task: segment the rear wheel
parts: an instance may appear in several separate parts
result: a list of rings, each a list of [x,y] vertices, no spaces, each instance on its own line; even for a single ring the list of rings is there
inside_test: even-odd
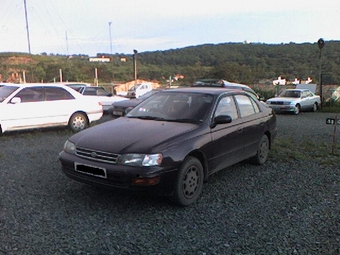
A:
[[[203,184],[203,169],[202,165],[198,159],[194,157],[188,157],[182,164],[179,170],[179,173],[175,185],[173,195],[169,198],[175,204],[183,206],[187,206],[193,203],[197,200],[201,193]]]
[[[257,154],[251,159],[254,164],[263,165],[267,160],[269,152],[269,140],[267,136],[268,135],[263,135],[260,141],[259,146],[257,152]]]
[[[74,113],[71,117],[69,121],[69,126],[74,132],[78,132],[88,127],[89,123],[86,115],[82,113]]]

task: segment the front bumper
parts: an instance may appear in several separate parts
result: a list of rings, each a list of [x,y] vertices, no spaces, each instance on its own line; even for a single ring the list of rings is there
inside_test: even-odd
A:
[[[276,112],[294,112],[295,110],[295,105],[276,105],[266,104]]]
[[[74,180],[90,184],[114,188],[118,188],[132,190],[150,191],[153,193],[160,195],[171,195],[173,191],[178,172],[178,168],[147,167],[134,167],[98,162],[78,157],[72,154],[66,153],[63,150],[59,155],[59,159],[61,164],[62,170],[65,174],[65,175]],[[80,166],[84,167],[87,170],[83,171],[76,170]]]

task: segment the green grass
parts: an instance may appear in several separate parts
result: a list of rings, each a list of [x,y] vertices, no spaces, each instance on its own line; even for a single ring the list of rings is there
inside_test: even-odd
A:
[[[340,147],[339,143],[334,144],[336,145],[332,149],[332,143],[319,143],[316,141],[305,140],[301,141],[296,141],[291,137],[286,138],[276,138],[272,146],[269,159],[279,163],[287,163],[297,161],[308,160],[317,161],[320,165],[325,166],[338,166],[339,163]]]
[[[334,113],[340,113],[340,103],[339,105],[331,106],[323,106],[322,109],[320,109],[321,112]],[[339,117],[340,119],[340,114]]]

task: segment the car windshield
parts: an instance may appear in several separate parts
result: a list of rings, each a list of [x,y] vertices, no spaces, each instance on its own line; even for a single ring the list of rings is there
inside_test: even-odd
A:
[[[203,122],[212,106],[214,97],[208,94],[188,93],[179,92],[173,93],[158,93],[152,96],[140,104],[128,113],[127,117],[131,118],[135,118],[155,120],[160,120],[181,122],[185,122],[196,123]]]
[[[3,86],[1,87],[0,88],[0,102],[2,102],[11,94],[16,90],[19,88],[16,86]]]
[[[152,95],[160,91],[161,90],[152,90],[150,91],[149,91],[139,97],[140,100],[144,100],[148,98]]]
[[[282,91],[279,95],[279,97],[286,97],[295,98],[299,98],[301,94],[301,92],[300,91],[290,90],[284,90],[286,91]]]

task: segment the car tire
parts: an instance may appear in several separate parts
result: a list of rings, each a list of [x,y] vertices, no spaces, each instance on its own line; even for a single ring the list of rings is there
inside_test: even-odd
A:
[[[298,115],[300,112],[300,106],[298,103],[296,106],[295,104],[294,113],[296,115]]]
[[[315,112],[318,110],[318,105],[319,104],[315,103],[313,105],[312,111]]]
[[[69,127],[70,127],[72,131],[77,132],[83,130],[89,126],[89,122],[87,117],[85,114],[81,113],[74,113],[71,117],[69,121]]]
[[[181,206],[188,206],[196,202],[202,191],[204,174],[203,169],[201,162],[197,158],[193,157],[187,157],[182,164],[179,170],[174,189],[174,193],[170,196],[170,200],[174,203]]]
[[[252,163],[259,165],[263,165],[267,160],[268,158],[270,145],[269,144],[269,139],[267,135],[263,135],[259,143],[259,148],[258,146],[257,154],[252,158],[251,159]]]

